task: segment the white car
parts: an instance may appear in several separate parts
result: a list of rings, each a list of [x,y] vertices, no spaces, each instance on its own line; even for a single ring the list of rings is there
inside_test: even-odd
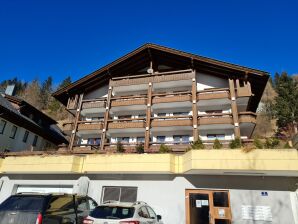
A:
[[[164,224],[161,220],[161,216],[156,214],[153,209],[144,202],[127,203],[119,202],[108,201],[97,207],[91,212],[89,216],[84,219],[83,224]]]

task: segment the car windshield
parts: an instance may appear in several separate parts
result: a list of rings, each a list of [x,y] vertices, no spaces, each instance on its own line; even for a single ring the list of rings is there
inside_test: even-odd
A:
[[[99,219],[124,219],[133,217],[133,216],[135,209],[132,207],[128,207],[110,206],[100,206],[96,208],[90,213],[90,215],[91,217]]]
[[[12,196],[3,202],[0,206],[0,210],[10,210],[14,211],[14,210],[33,211],[39,211],[42,209],[43,203],[45,199],[44,197],[28,196]]]

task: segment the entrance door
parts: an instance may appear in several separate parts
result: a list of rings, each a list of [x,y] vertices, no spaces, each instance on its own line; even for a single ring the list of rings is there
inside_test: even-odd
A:
[[[231,213],[229,195],[229,191],[204,190],[186,190],[186,224],[231,224]]]

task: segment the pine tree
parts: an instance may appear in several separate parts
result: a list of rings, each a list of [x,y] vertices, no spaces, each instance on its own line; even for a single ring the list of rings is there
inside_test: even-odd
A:
[[[47,109],[51,99],[52,87],[52,80],[53,80],[51,76],[50,76],[42,83],[41,90],[41,96],[40,94],[41,99],[42,109]]]
[[[290,134],[297,133],[298,111],[298,83],[294,81],[292,77],[285,72],[280,75],[276,75],[275,83],[276,89],[278,95],[276,98],[276,102],[274,106],[277,120],[277,124],[280,129],[284,129]]]
[[[40,96],[41,94],[41,90],[40,85],[38,79],[34,79],[31,83],[28,84],[22,95],[23,99],[38,109],[40,109],[42,108],[42,104]]]

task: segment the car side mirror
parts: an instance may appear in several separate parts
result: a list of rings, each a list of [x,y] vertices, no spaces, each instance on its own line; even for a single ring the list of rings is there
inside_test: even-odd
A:
[[[163,218],[162,217],[161,215],[157,215],[157,221],[159,221]]]

